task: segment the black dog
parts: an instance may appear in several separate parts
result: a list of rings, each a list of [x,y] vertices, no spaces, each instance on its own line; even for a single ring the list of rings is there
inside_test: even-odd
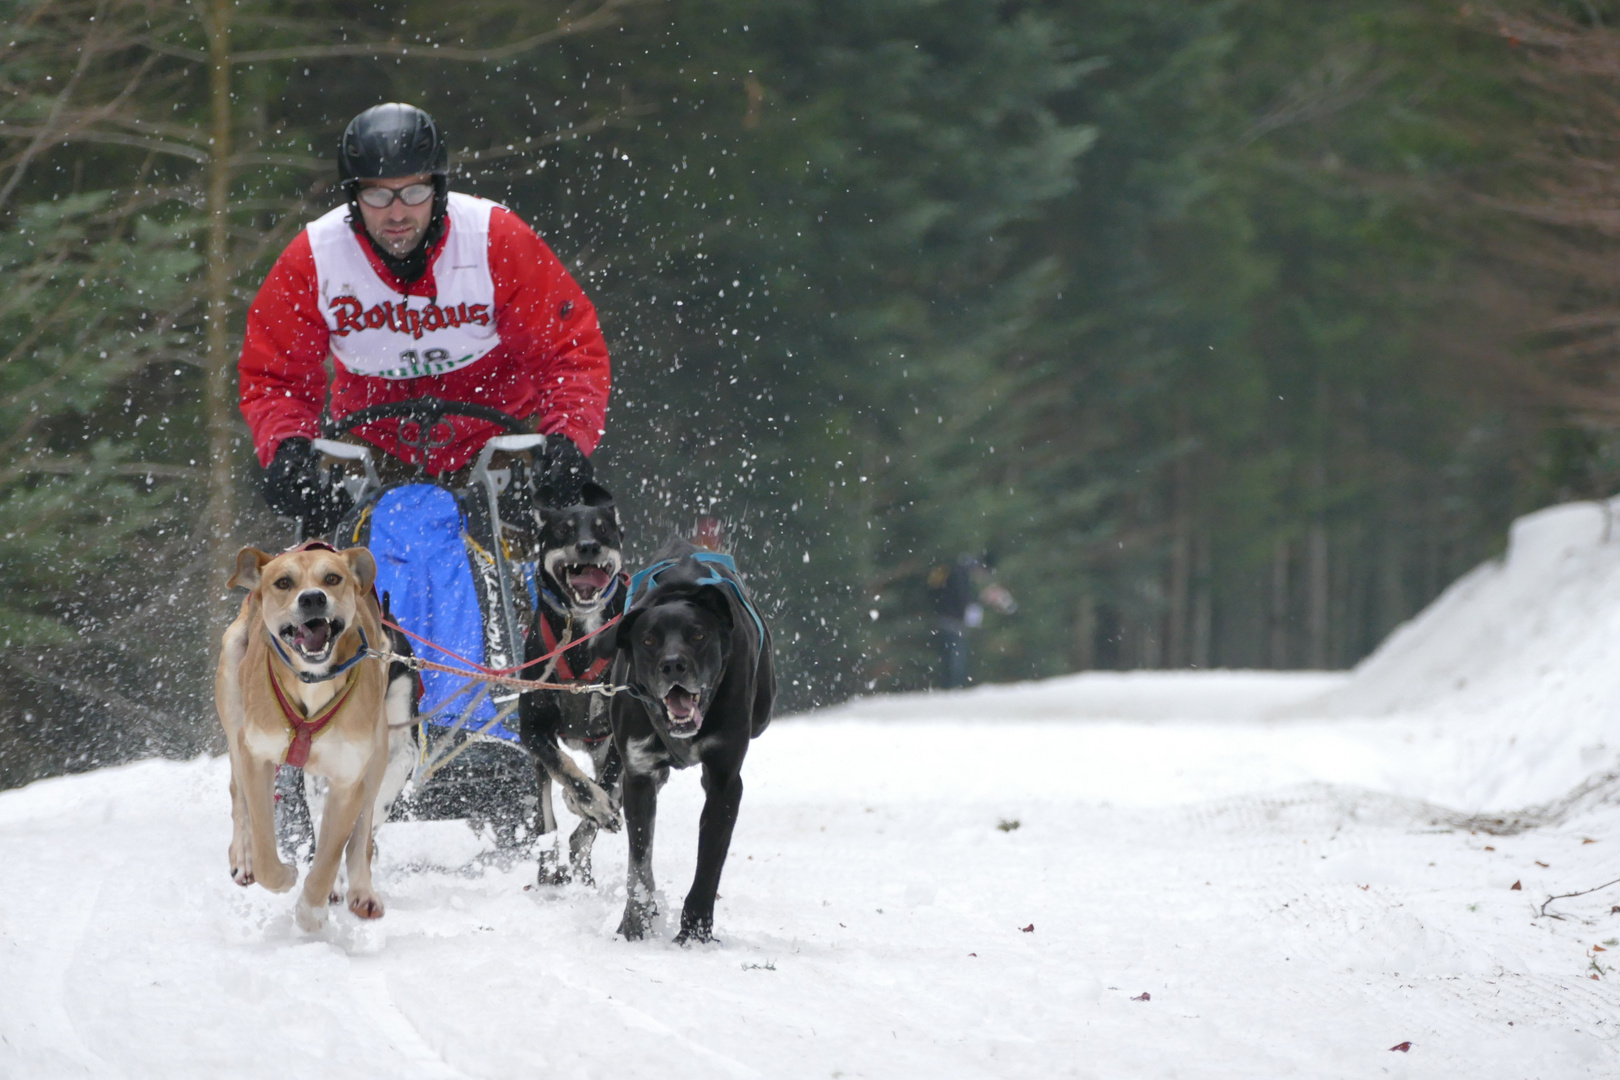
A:
[[[555,779],[566,805],[582,819],[570,838],[569,868],[562,867],[554,845],[540,852],[539,882],[554,885],[575,877],[589,884],[591,849],[598,829],[619,830],[615,791],[621,768],[604,699],[598,695],[551,690],[523,693],[520,704],[520,740],[534,758],[539,795],[536,832],[544,838],[558,829],[550,791]],[[624,610],[626,582],[621,576],[621,531],[611,494],[591,481],[582,485],[579,504],[561,508],[540,506],[539,602],[526,641],[526,661],[533,661],[599,629]],[[611,629],[525,670],[525,678],[576,684],[600,682],[612,658]],[[560,747],[560,741],[589,753],[597,776],[593,782]]]
[[[625,763],[623,802],[629,834],[628,900],[618,932],[630,940],[643,938],[657,913],[651,859],[657,794],[673,768],[701,763],[705,803],[701,816],[696,874],[683,906],[678,943],[713,941],[713,906],[742,796],[741,766],[751,739],[759,735],[769,722],[776,691],[770,635],[727,556],[705,551],[678,539],[661,551],[655,564],[632,578],[626,614],[617,628],[613,681],[632,688],[612,699],[613,740]]]

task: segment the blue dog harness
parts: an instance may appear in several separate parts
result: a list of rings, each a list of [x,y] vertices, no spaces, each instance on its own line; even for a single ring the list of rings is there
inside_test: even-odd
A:
[[[539,574],[535,573],[531,582],[533,594],[543,599],[547,605],[560,614],[567,615],[572,611],[571,607],[565,600],[539,581]],[[624,575],[621,574],[613,577],[601,596],[599,601],[605,606],[610,602],[624,580]]]
[[[329,681],[337,678],[368,657],[370,650],[363,626],[357,626],[360,637],[360,644],[356,653],[348,660],[338,665],[323,675],[299,670],[294,664],[292,658],[275,635],[269,635],[269,640],[287,668],[293,672],[302,683],[311,684]]]
[[[711,568],[708,575],[692,583],[698,586],[716,585],[729,587],[743,606],[756,627],[760,647],[764,648],[765,630],[763,622],[754,605],[736,580]],[[635,602],[639,594],[649,591],[658,584],[658,577],[683,559],[667,559],[641,570],[632,576],[628,585],[625,603],[627,612]],[[733,559],[729,554],[711,552],[695,552],[682,557],[722,568],[733,574],[738,573]]]

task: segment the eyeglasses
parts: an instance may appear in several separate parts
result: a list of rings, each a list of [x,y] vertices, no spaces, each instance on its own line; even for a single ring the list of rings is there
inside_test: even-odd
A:
[[[381,186],[362,188],[358,193],[358,200],[375,209],[384,209],[392,205],[396,197],[408,207],[420,206],[435,195],[435,186],[431,183],[417,183],[398,189]]]

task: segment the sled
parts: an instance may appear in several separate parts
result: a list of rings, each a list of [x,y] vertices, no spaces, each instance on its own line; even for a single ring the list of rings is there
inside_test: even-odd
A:
[[[323,437],[313,441],[333,486],[346,489],[354,504],[325,539],[336,547],[368,546],[378,565],[377,590],[387,617],[410,636],[416,661],[425,661],[418,702],[417,765],[388,820],[465,818],[476,831],[491,825],[499,848],[519,847],[538,805],[533,762],[518,741],[519,690],[480,677],[480,670],[512,670],[523,662],[525,634],[536,603],[538,520],[534,515],[530,453],[546,436],[526,432],[519,421],[491,407],[429,398],[370,406],[323,425]],[[471,467],[438,477],[387,458],[379,470],[377,449],[345,435],[369,424],[397,419],[400,444],[425,450],[444,445],[451,416],[491,422],[506,430],[487,439]],[[312,838],[300,772],[284,765],[278,778],[278,829],[284,846],[293,851]]]

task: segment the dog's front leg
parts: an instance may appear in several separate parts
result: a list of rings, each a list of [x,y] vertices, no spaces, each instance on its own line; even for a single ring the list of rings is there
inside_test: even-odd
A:
[[[520,698],[520,743],[530,754],[535,776],[537,800],[534,830],[539,839],[537,882],[542,885],[558,885],[566,882],[567,876],[560,863],[555,834],[558,826],[553,803],[552,774],[559,767],[552,762],[559,754],[556,734],[559,718],[556,705],[549,695],[531,692]]]
[[[639,940],[645,936],[658,912],[654,895],[655,885],[652,868],[652,853],[658,789],[661,785],[659,776],[653,773],[631,771],[626,774],[624,781],[624,809],[627,826],[629,855],[627,879],[627,902],[618,932],[628,940]]]
[[[372,876],[373,843],[372,836],[378,806],[383,802],[378,793],[390,764],[385,741],[374,753],[361,797],[361,811],[349,836],[346,847],[348,886],[347,905],[354,914],[363,919],[380,918],[384,913],[384,906],[374,890]]]
[[[555,812],[552,779],[551,774],[537,756],[534,762],[537,797],[535,831],[539,837],[537,883],[543,885],[561,885],[569,880],[568,872],[561,864],[557,834],[558,822]]]
[[[229,849],[229,860],[232,879],[239,885],[246,886],[256,882],[253,868],[251,822],[243,782],[238,778],[239,768],[236,752],[233,748],[230,754],[231,774],[229,787],[232,803],[232,838]]]
[[[571,811],[581,818],[611,832],[617,832],[621,826],[617,810],[608,794],[594,781],[584,775],[572,758],[557,751],[557,757],[563,766],[560,774],[554,774],[565,803]]]
[[[388,724],[386,747],[386,766],[374,805],[372,820],[374,828],[387,820],[392,807],[416,768],[421,754],[414,733],[415,710],[414,697],[414,683],[408,675],[390,680],[385,695],[385,713]]]
[[[703,785],[706,797],[700,820],[697,866],[693,884],[683,905],[680,932],[675,939],[678,944],[713,941],[713,910],[719,883],[738,813],[743,789],[738,762],[723,760],[719,762],[705,762],[703,768]]]
[[[592,852],[598,829],[590,820],[581,820],[569,838],[570,869],[574,879],[586,885],[593,885]],[[604,740],[590,749],[597,782],[611,800],[617,802],[618,794],[617,788],[623,764],[611,740]]]
[[[617,831],[620,826],[617,810],[601,787],[585,775],[571,757],[561,751],[557,735],[562,721],[556,702],[543,693],[524,694],[521,704],[521,741],[556,783],[566,805],[576,815],[610,831]],[[555,830],[555,821],[541,821],[543,836]],[[537,773],[537,778],[543,791],[547,780]]]
[[[244,788],[239,776],[245,761],[238,748],[238,735],[245,723],[239,669],[250,639],[246,613],[248,605],[244,602],[242,615],[228,627],[222,638],[222,649],[216,675],[216,708],[225,735],[231,771],[230,788],[232,807],[232,837],[228,852],[231,876],[239,886],[254,884],[250,819]]]
[[[248,811],[253,876],[258,883],[273,892],[279,893],[289,891],[297,881],[296,871],[280,860],[275,832],[274,788],[275,762],[256,760],[245,744],[245,731],[239,734],[237,754],[242,766],[237,775],[240,790]]]
[[[327,907],[344,849],[367,802],[375,797],[375,787],[369,787],[362,781],[346,783],[330,780],[316,845],[315,855],[295,910],[297,924],[308,933],[317,930],[325,923]]]

